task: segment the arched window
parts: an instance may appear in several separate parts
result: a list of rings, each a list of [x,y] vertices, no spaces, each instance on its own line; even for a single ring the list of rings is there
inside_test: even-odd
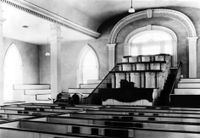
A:
[[[87,84],[88,80],[98,80],[99,78],[99,64],[97,56],[93,49],[89,46],[85,46],[81,53],[80,60],[79,68],[80,74],[79,83]]]
[[[151,55],[163,53],[172,55],[173,53],[173,40],[172,36],[168,33],[164,31],[156,30],[146,30],[148,31],[143,31],[138,33],[132,37],[129,41],[130,49],[130,54],[134,56],[141,55]]]
[[[14,97],[13,85],[22,83],[22,62],[20,54],[17,48],[13,43],[8,49],[6,55],[5,54],[4,65],[4,89],[3,98],[5,102],[15,100]]]

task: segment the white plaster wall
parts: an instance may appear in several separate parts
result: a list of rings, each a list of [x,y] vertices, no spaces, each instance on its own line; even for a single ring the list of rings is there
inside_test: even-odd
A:
[[[28,43],[16,40],[7,38],[4,38],[4,56],[6,53],[6,51],[11,44],[14,43],[17,47],[21,55],[23,67],[23,83],[26,84],[38,84],[39,82],[39,63],[38,56],[39,58],[38,51],[38,46],[33,44]]]

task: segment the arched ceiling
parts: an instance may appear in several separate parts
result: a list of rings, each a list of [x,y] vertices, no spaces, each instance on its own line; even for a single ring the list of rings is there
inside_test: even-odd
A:
[[[127,12],[130,6],[131,2],[130,0],[8,0],[6,1],[16,2],[21,3],[19,2],[27,3],[30,9],[36,10],[37,7],[70,21],[75,24],[92,31],[96,32],[102,23],[103,23],[110,18]],[[30,14],[15,8],[4,3],[3,6],[3,15],[6,20],[5,20],[3,28],[4,32],[4,36],[24,41],[39,44],[48,44],[48,37],[50,33],[50,22],[48,21]],[[133,7],[137,10],[135,11],[149,8],[168,7],[187,7],[200,8],[200,0],[133,0]],[[62,26],[62,34],[63,39],[67,41],[71,41],[91,39],[91,37],[76,30],[69,27]],[[22,28],[23,24],[29,26],[28,28]],[[5,0],[0,0],[1,1]]]
[[[100,25],[107,19],[120,14],[123,13],[127,12],[127,11],[131,4],[131,0],[25,0],[27,1],[48,10],[60,15],[76,23],[84,26],[94,30],[97,30]],[[146,9],[146,8],[167,7],[177,6],[182,7],[191,7],[200,8],[200,1],[198,0],[132,0],[133,2],[133,7],[137,10]]]

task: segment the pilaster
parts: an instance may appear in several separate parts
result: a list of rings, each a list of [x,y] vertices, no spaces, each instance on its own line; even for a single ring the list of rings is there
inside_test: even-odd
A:
[[[188,42],[189,58],[189,78],[196,78],[197,76],[197,38],[199,37],[188,37]]]
[[[61,92],[61,29],[60,25],[56,24],[52,24],[51,27],[51,34],[49,42],[50,42],[50,54],[51,52],[50,59],[50,65],[51,81],[51,95],[53,99],[56,99],[57,94]]]
[[[3,89],[4,85],[4,77],[3,68],[4,70],[3,64],[4,60],[3,62],[4,58],[4,49],[3,34],[3,23],[5,19],[3,17],[2,3],[0,3],[0,105],[3,104],[3,97],[4,87]]]
[[[107,44],[108,48],[108,59],[109,63],[108,61],[109,72],[115,65],[115,48],[116,44]]]

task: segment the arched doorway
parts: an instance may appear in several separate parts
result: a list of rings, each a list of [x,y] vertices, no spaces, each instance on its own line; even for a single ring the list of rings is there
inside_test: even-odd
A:
[[[4,102],[16,100],[15,93],[14,95],[13,85],[16,84],[21,84],[22,82],[22,62],[20,54],[15,44],[12,44],[8,49],[5,56],[4,63],[4,87],[3,98]]]
[[[81,53],[79,66],[78,77],[78,84],[82,83],[83,84],[87,84],[89,80],[98,80],[99,78],[99,63],[98,58],[95,52],[90,46],[86,45],[83,49]]]

